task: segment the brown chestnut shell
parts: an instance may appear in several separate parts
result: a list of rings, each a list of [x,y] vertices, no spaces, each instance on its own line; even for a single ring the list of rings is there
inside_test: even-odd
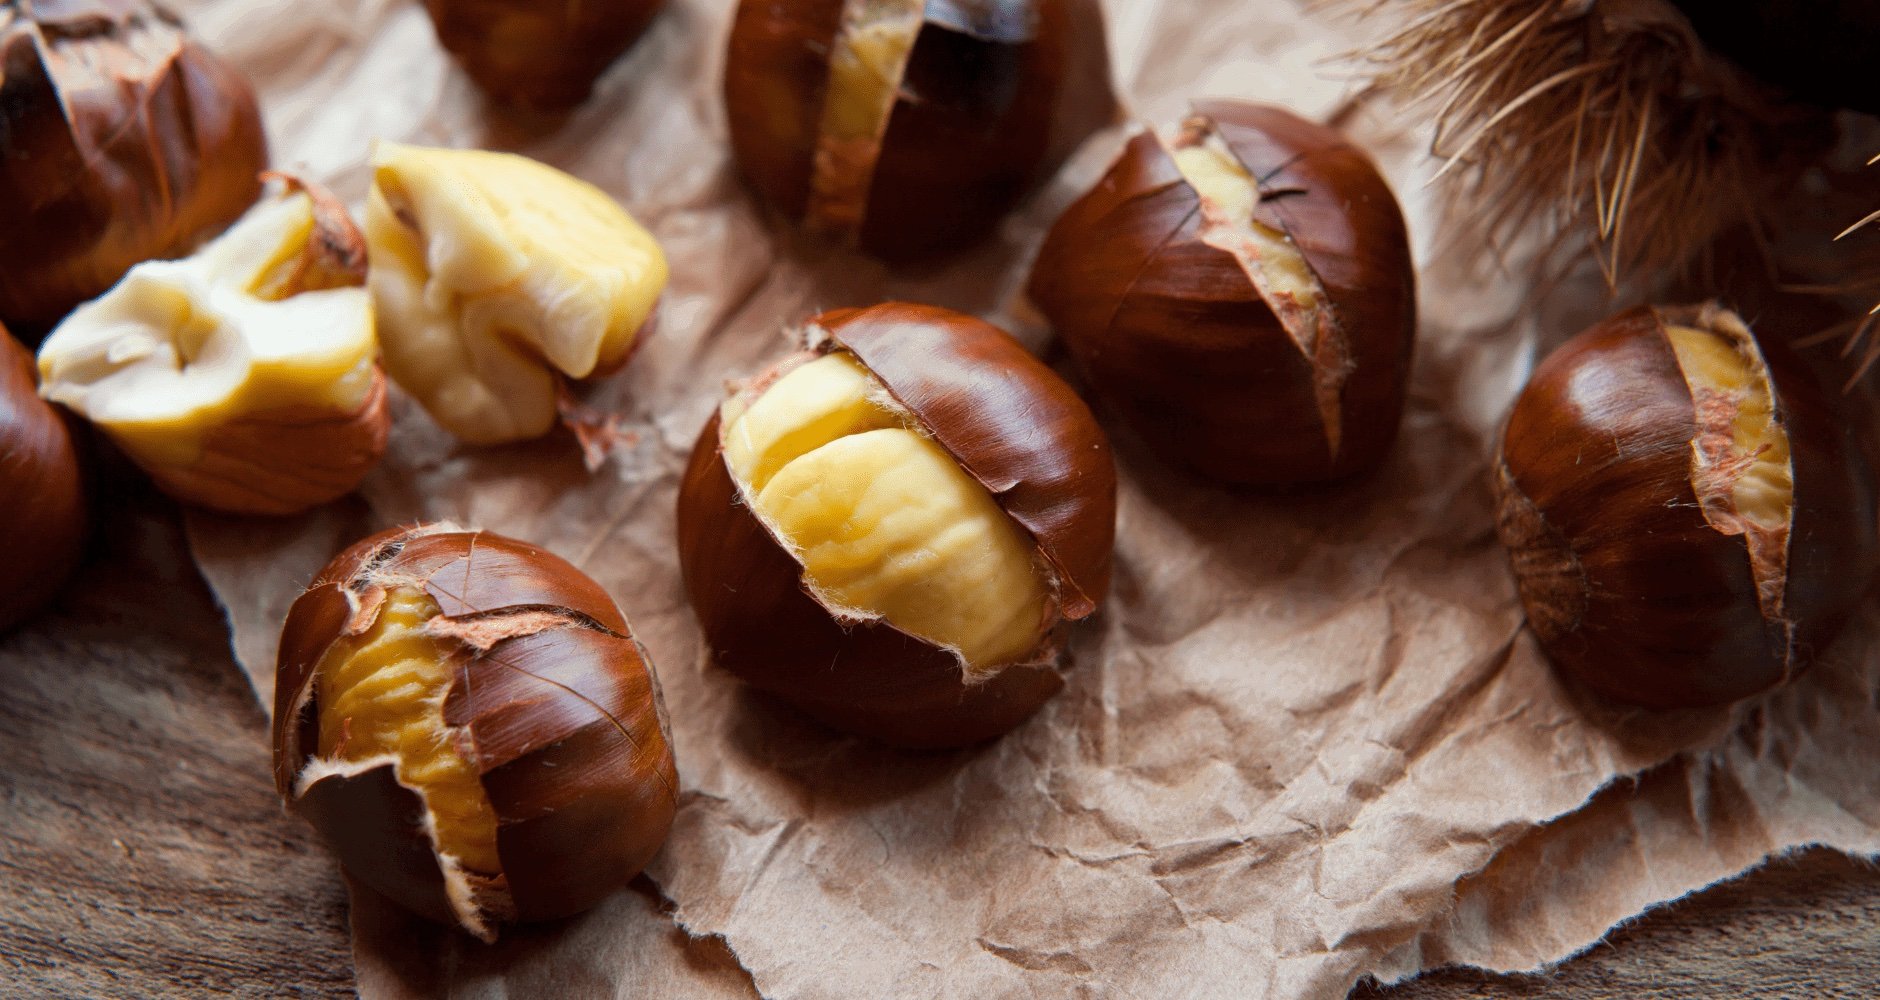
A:
[[[1565,343],[1540,365],[1507,418],[1495,471],[1499,534],[1510,555],[1530,626],[1555,667],[1606,698],[1656,709],[1723,704],[1775,687],[1799,675],[1839,632],[1872,577],[1877,549],[1874,485],[1832,393],[1773,344],[1759,344],[1774,387],[1777,418],[1789,438],[1794,485],[1781,613],[1765,614],[1744,536],[1723,534],[1707,521],[1692,481],[1692,441],[1698,427],[1693,397],[1663,330],[1669,324],[1696,325],[1701,310],[1640,307],[1612,316]]]
[[[0,509],[8,512],[8,555],[0,567],[0,632],[15,626],[50,602],[76,567],[84,547],[87,506],[78,454],[68,427],[61,415],[37,394],[33,356],[0,326]]]
[[[558,0],[424,0],[440,42],[482,90],[498,101],[548,111],[570,109],[586,100],[596,79],[646,31],[667,0],[588,0],[579,4]]]
[[[537,547],[495,534],[434,527],[397,528],[361,541],[334,558],[290,609],[280,643],[273,736],[276,787],[288,806],[308,820],[353,875],[395,901],[442,923],[457,921],[445,892],[445,877],[424,828],[425,804],[397,781],[392,764],[322,777],[299,788],[301,773],[316,757],[319,721],[315,670],[334,640],[369,628],[387,586],[421,585],[454,638],[459,672],[443,704],[445,724],[469,730],[463,749],[478,771],[497,820],[496,844],[506,898],[492,919],[532,921],[558,918],[589,908],[638,874],[663,844],[675,813],[678,782],[655,676],[624,618],[603,588],[567,562]]]
[[[1101,8],[1091,0],[932,0],[926,6],[870,180],[858,231],[835,234],[890,262],[914,261],[953,252],[982,238],[1056,164],[1116,115]],[[741,0],[728,43],[724,92],[734,154],[745,176],[764,199],[793,221],[805,221],[828,86],[829,55],[841,32],[844,0]]]
[[[745,505],[721,455],[719,418],[714,414],[698,438],[682,482],[677,509],[680,561],[689,595],[716,663],[831,727],[902,747],[923,748],[962,746],[990,739],[1020,724],[1060,688],[1057,629],[1043,636],[1037,655],[969,685],[956,655],[881,622],[840,622],[805,589],[803,567]],[[1032,538],[1052,572],[1059,613],[1066,622],[1090,615],[1108,591],[1115,520],[1115,470],[1107,441],[1086,406],[1060,378],[999,329],[972,317],[933,307],[893,303],[825,314],[810,321],[811,333],[851,352]]]
[[[178,255],[238,217],[260,195],[259,173],[267,166],[267,146],[255,96],[242,75],[188,36],[179,20],[161,7],[141,0],[71,0],[59,3],[0,4],[0,134],[6,137],[7,156],[0,157],[0,318],[23,333],[42,334],[76,305],[107,290],[133,263]]]
[[[1156,135],[1146,132],[1133,138],[1102,180],[1059,218],[1045,241],[1030,276],[1029,291],[1101,398],[1153,448],[1208,478],[1234,484],[1279,486],[1335,480],[1363,473],[1381,463],[1394,440],[1403,410],[1416,326],[1415,276],[1403,217],[1388,186],[1367,156],[1336,131],[1273,107],[1234,101],[1201,101],[1192,105],[1257,181],[1262,195],[1255,218],[1288,234],[1324,289],[1333,321],[1342,333],[1349,368],[1339,391],[1338,444],[1335,453],[1314,391],[1315,369],[1232,255],[1203,242],[1200,200]]]

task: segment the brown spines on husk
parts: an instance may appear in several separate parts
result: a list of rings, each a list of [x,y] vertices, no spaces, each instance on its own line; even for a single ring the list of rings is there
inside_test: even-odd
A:
[[[1582,236],[1612,286],[1634,277],[1647,278],[1684,265],[1730,225],[1769,223],[1768,205],[1833,138],[1827,112],[1787,102],[1706,47],[1682,14],[1663,0],[1368,0],[1368,13],[1401,13],[1401,24],[1364,56],[1381,91],[1431,112],[1436,129],[1431,151],[1444,162],[1456,241],[1501,249],[1531,230],[1553,237],[1553,249],[1579,256]]]

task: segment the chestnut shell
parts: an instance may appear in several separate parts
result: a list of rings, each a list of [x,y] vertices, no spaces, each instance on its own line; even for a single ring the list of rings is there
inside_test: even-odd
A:
[[[0,131],[7,153],[0,157],[0,319],[36,339],[75,306],[109,289],[135,262],[179,255],[241,215],[260,194],[259,174],[267,165],[267,146],[255,97],[245,77],[193,40],[170,12],[143,0],[68,0],[58,3],[0,4]]]
[[[1720,533],[1706,520],[1690,478],[1695,406],[1663,327],[1693,311],[1640,307],[1612,316],[1565,343],[1541,364],[1509,414],[1495,471],[1500,539],[1509,552],[1530,626],[1555,667],[1590,689],[1617,701],[1659,709],[1726,704],[1795,678],[1840,631],[1872,576],[1876,555],[1874,485],[1834,397],[1791,358],[1764,341],[1761,345],[1775,390],[1778,417],[1790,438],[1794,501],[1782,615],[1765,618],[1745,539]]]
[[[719,419],[715,414],[700,433],[682,482],[677,509],[680,561],[689,595],[716,663],[828,726],[906,748],[966,746],[1001,734],[1020,724],[1062,686],[1055,664],[1059,636],[1047,633],[1031,662],[1008,666],[981,683],[967,684],[956,655],[880,622],[841,624],[805,589],[802,566],[745,506],[721,455]],[[975,318],[933,307],[893,303],[828,313],[809,321],[836,345],[850,351],[1034,540],[1053,573],[1059,613],[1067,622],[1091,615],[1108,590],[1115,519],[1115,471],[1108,443],[1084,404],[1061,379],[1002,331]]]
[[[596,79],[644,33],[665,5],[665,0],[585,0],[579,4],[560,0],[424,0],[440,42],[484,92],[503,102],[550,111],[568,109],[586,100]]]
[[[465,642],[455,653],[462,667],[444,702],[445,722],[469,730],[461,749],[477,767],[498,821],[497,849],[513,911],[496,917],[531,921],[559,918],[589,908],[638,874],[663,844],[675,813],[678,782],[655,677],[617,606],[596,582],[556,555],[493,533],[418,527],[389,530],[355,544],[334,559],[290,609],[279,650],[273,742],[276,788],[290,808],[308,820],[356,878],[403,905],[438,922],[454,922],[442,872],[423,827],[424,805],[418,795],[398,783],[390,763],[354,775],[322,777],[296,795],[298,777],[317,752],[319,707],[314,673],[327,648],[342,634],[367,627],[377,608],[369,595],[388,581],[419,581],[445,617],[488,621],[506,612],[549,611],[565,623],[498,639],[482,652]]]
[[[0,564],[0,631],[12,628],[49,603],[72,573],[81,556],[85,539],[87,507],[78,455],[68,426],[57,410],[38,396],[33,356],[0,326],[0,509],[7,512],[8,554]]]
[[[929,0],[883,140],[857,239],[861,249],[889,261],[912,261],[952,252],[983,238],[1013,205],[1089,134],[1111,122],[1115,110],[1101,10],[1093,0]],[[792,221],[804,220],[829,74],[828,57],[840,31],[844,0],[740,0],[729,39],[724,88],[732,145],[742,172],[762,197]]]
[[[1370,471],[1386,457],[1401,419],[1416,327],[1414,271],[1404,221],[1388,186],[1366,155],[1335,131],[1277,108],[1234,101],[1200,101],[1193,105],[1269,195],[1255,211],[1263,223],[1286,231],[1320,280],[1353,364],[1340,396],[1341,443],[1333,455],[1314,392],[1314,369],[1232,255],[1202,242],[1200,199],[1156,136],[1147,132],[1134,137],[1101,181],[1062,215],[1046,239],[1030,277],[1029,291],[1101,398],[1156,451],[1210,479],[1233,484],[1286,486],[1340,479]]]

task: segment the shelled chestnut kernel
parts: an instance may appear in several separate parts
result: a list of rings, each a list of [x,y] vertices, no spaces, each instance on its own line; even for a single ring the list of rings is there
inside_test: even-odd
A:
[[[242,75],[194,40],[167,9],[145,0],[69,0],[0,4],[0,218],[0,319],[33,342],[76,305],[109,289],[134,263],[182,253],[244,212],[261,191],[256,175],[267,166],[266,142],[254,94]]]
[[[1529,625],[1557,669],[1617,701],[1657,708],[1706,706],[1743,698],[1793,679],[1833,639],[1862,595],[1876,565],[1874,485],[1826,391],[1795,364],[1761,344],[1739,317],[1714,303],[1695,307],[1634,309],[1611,317],[1564,344],[1539,367],[1508,417],[1496,470],[1500,538],[1510,554]]]
[[[1054,374],[999,329],[969,316],[927,306],[892,303],[825,314],[809,321],[803,350],[786,358],[726,401],[700,434],[682,483],[678,511],[680,558],[688,591],[716,663],[830,726],[906,747],[958,746],[992,738],[1021,723],[1062,686],[1057,668],[1066,624],[1090,616],[1107,592],[1115,518],[1115,473],[1107,442],[1082,401]]]
[[[500,102],[547,110],[562,110],[579,104],[588,97],[595,79],[640,37],[665,4],[665,0],[586,0],[580,3],[544,3],[539,0],[424,0],[441,44],[485,92]]]
[[[623,367],[652,326],[656,304],[668,277],[667,259],[655,238],[600,189],[547,165],[513,154],[474,150],[428,149],[381,142],[376,148],[365,225],[372,263],[369,285],[386,372],[448,431],[471,444],[493,444],[538,438],[554,427],[562,383],[602,377]]]
[[[1111,119],[1114,112],[1101,10],[1091,0],[1025,0],[996,4],[943,0],[741,0],[730,35],[724,86],[733,150],[747,179],[774,208],[818,234],[897,262],[941,254],[979,240],[1038,181],[1045,168]]]
[[[12,628],[49,603],[78,564],[85,538],[86,504],[78,455],[65,422],[56,410],[37,395],[31,354],[0,326],[0,509],[6,512],[8,524],[7,557],[0,561],[0,632]]]
[[[223,235],[186,260],[141,262],[110,292],[74,311],[41,346],[42,393],[97,425],[167,493],[184,502],[227,512],[278,515],[304,510],[352,491],[383,453],[390,421],[364,282],[365,246],[342,204],[318,187],[285,178],[280,192],[257,205]]]
[[[1234,484],[1291,485],[1339,479],[1368,471],[1386,457],[1401,418],[1416,326],[1414,273],[1404,222],[1391,192],[1367,156],[1335,131],[1276,108],[1242,102],[1206,101],[1167,139],[1147,131],[1132,140],[1101,182],[1063,214],[1047,238],[1031,274],[1029,291],[1098,393],[1155,449],[1211,479]]]
[[[559,918],[589,908],[633,878],[663,845],[676,808],[677,778],[656,680],[625,619],[600,585],[560,558],[533,546],[494,534],[433,525],[388,531],[359,542],[335,558],[291,608],[281,635],[273,738],[276,787],[291,810],[307,819],[354,877],[415,912],[492,941],[501,923]]]

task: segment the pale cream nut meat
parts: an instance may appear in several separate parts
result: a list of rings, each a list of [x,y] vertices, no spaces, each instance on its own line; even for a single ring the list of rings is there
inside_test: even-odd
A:
[[[900,408],[885,389],[851,354],[840,350],[802,363],[753,395],[733,398],[721,411],[723,455],[733,479],[752,510],[803,566],[811,593],[840,618],[882,621],[959,655],[968,681],[981,680],[1037,652],[1050,608],[1048,577],[1038,561],[1035,541],[1001,509],[994,497]]]
[[[554,425],[560,379],[584,379],[624,362],[666,283],[668,263],[653,237],[600,189],[543,164],[516,155],[481,151],[428,149],[381,143],[375,152],[365,228],[372,259],[369,282],[387,373],[451,433],[470,443],[489,444],[537,438]]]
[[[147,467],[184,468],[196,463],[214,432],[255,415],[273,412],[352,414],[363,406],[374,385],[375,332],[366,292],[361,286],[301,291],[281,288],[280,276],[296,272],[296,260],[316,243],[314,205],[307,194],[295,191],[262,201],[221,237],[187,259],[140,263],[111,291],[74,311],[43,344],[38,357],[43,396],[64,405],[101,427],[134,459]]]

